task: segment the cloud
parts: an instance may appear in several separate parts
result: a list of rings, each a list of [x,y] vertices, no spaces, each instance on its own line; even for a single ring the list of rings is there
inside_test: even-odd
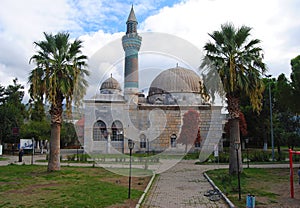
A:
[[[276,76],[283,71],[287,75],[290,73],[289,60],[299,53],[299,44],[295,44],[297,40],[288,38],[288,34],[299,34],[299,23],[300,19],[296,9],[299,4],[296,0],[285,2],[278,0],[268,0],[262,1],[258,0],[248,1],[230,0],[222,1],[224,0],[204,1],[192,0],[179,3],[171,7],[163,7],[158,14],[148,17],[141,25],[141,31],[147,31],[164,32],[177,35],[190,41],[201,49],[209,39],[208,33],[211,33],[216,30],[220,30],[220,25],[227,22],[231,22],[237,27],[244,25],[252,27],[252,38],[257,38],[262,40],[262,47],[265,53],[265,60],[269,67],[269,73]]]
[[[201,50],[203,46],[209,39],[208,33],[221,29],[220,25],[226,22],[232,22],[237,26],[246,25],[252,27],[252,37],[262,40],[261,44],[265,54],[265,60],[269,68],[269,72],[275,76],[283,72],[289,77],[290,70],[290,60],[299,54],[300,15],[298,11],[300,2],[296,0],[288,0],[284,1],[278,0],[246,0],[242,1],[238,0],[156,0],[152,1],[144,0],[135,0],[134,5],[135,12],[139,23],[139,32],[159,32],[172,34],[189,41]],[[43,32],[69,31],[73,38],[78,38],[84,41],[83,52],[90,57],[107,44],[123,36],[126,26],[126,22],[132,1],[108,0],[43,0],[29,0],[25,1],[13,0],[2,0],[0,10],[0,39],[1,43],[0,58],[0,85],[6,85],[12,82],[13,77],[17,77],[21,83],[26,85],[29,72],[35,66],[28,63],[29,59],[34,53],[35,49],[32,43],[43,39]],[[141,68],[147,68],[149,62],[158,60],[157,57],[150,59],[145,54],[140,57]],[[102,79],[94,77],[90,84],[92,90],[97,90]],[[119,64],[114,73],[117,78],[122,79],[123,65]],[[176,64],[174,60],[164,60],[162,68],[171,68]],[[120,42],[120,56],[124,55]],[[104,79],[111,74],[107,73],[103,78]]]

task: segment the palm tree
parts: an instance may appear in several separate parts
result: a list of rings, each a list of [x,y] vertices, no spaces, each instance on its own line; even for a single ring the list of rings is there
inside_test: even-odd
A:
[[[38,49],[35,55],[31,57],[29,63],[34,62],[36,66],[31,72],[27,82],[30,84],[29,94],[33,100],[45,99],[51,106],[49,112],[51,116],[51,128],[50,151],[48,165],[48,171],[53,171],[60,170],[60,135],[62,122],[63,104],[64,102],[68,113],[72,112],[71,104],[79,105],[86,91],[87,83],[84,77],[89,75],[89,73],[86,69],[87,63],[86,65],[87,56],[83,55],[81,51],[82,45],[82,41],[76,39],[72,42],[70,42],[68,33],[59,33],[55,35],[44,33],[45,40],[33,43]]]
[[[200,68],[207,70],[206,80],[214,80],[216,73],[220,81],[211,85],[212,87],[207,87],[211,94],[217,92],[226,96],[227,108],[229,114],[230,136],[230,158],[229,173],[232,174],[237,173],[237,160],[235,152],[235,143],[240,143],[239,119],[240,107],[239,101],[241,95],[245,95],[249,98],[252,108],[258,112],[261,110],[262,104],[262,97],[264,86],[261,77],[266,71],[266,66],[263,60],[263,54],[262,49],[256,45],[261,41],[257,39],[249,40],[251,28],[246,26],[235,28],[233,24],[227,23],[221,25],[221,31],[216,31],[208,35],[214,40],[205,44],[204,49],[206,53]],[[239,158],[240,168],[242,163],[241,158],[241,148],[239,148]],[[221,85],[223,89],[223,93],[221,90]]]

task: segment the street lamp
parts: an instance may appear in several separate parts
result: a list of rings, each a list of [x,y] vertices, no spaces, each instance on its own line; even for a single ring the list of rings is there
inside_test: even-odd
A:
[[[238,155],[239,157],[238,151],[240,147],[240,143],[237,143],[236,141],[235,146],[237,161],[237,167],[238,183],[238,188],[239,196],[239,200],[241,200],[241,193],[240,178],[240,170],[239,163],[239,159]]]
[[[134,147],[135,143],[130,139],[128,139],[128,147],[130,151],[130,156],[129,171],[129,177],[128,192],[128,199],[130,199],[131,193],[131,166],[132,154],[132,150]]]
[[[247,138],[245,139],[247,154],[247,168],[249,168],[249,160],[248,147],[249,138]]]
[[[274,141],[273,128],[272,113],[272,102],[271,87],[271,81],[269,81],[269,100],[270,108],[269,106],[270,110],[270,124],[271,138],[272,154],[272,161],[274,161]],[[273,75],[264,75],[268,78],[269,78]]]
[[[35,141],[33,137],[32,138],[32,152],[31,163],[33,166],[34,160],[33,161],[34,154],[34,141]]]

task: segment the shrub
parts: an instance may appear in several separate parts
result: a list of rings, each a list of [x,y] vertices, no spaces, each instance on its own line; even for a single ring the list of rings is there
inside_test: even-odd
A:
[[[289,157],[288,154],[288,153],[280,151],[282,152],[280,154],[277,152],[276,151],[274,156],[276,161],[285,161],[285,159]]]
[[[67,161],[75,161],[75,155],[67,155]]]
[[[269,161],[270,157],[270,153],[260,150],[254,150],[256,151],[251,151],[251,154],[249,154],[249,159],[253,162],[264,162]]]

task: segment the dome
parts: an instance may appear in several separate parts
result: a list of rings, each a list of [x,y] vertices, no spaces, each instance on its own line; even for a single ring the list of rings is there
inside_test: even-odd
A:
[[[121,88],[119,82],[111,76],[111,77],[104,81],[101,86],[100,88],[100,92],[104,94],[113,94],[115,92],[121,92]]]
[[[168,69],[160,73],[152,82],[149,91],[149,96],[156,94],[175,93],[199,93],[200,91],[201,85],[200,87],[201,80],[199,76],[193,71],[182,67],[178,67],[174,68]]]

